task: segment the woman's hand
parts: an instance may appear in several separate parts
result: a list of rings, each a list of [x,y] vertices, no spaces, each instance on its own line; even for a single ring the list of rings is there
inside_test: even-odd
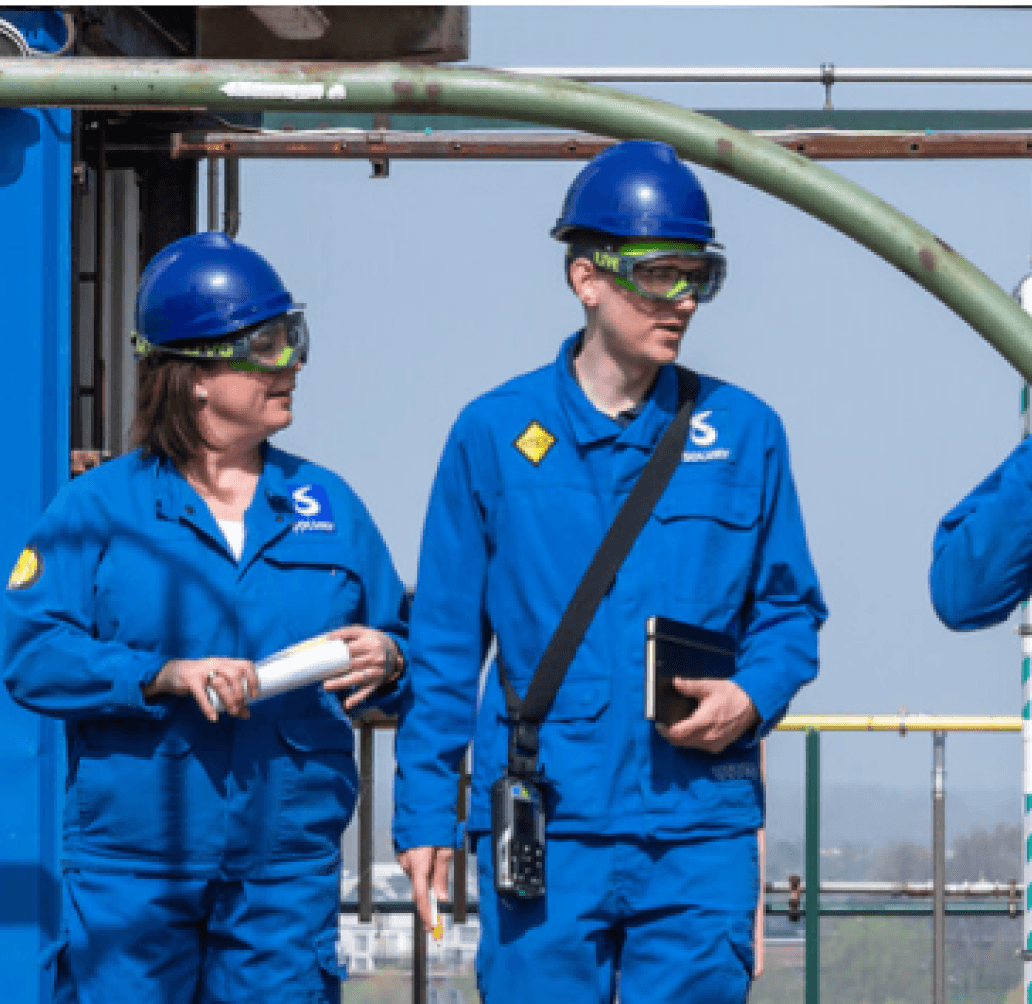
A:
[[[198,660],[176,659],[166,662],[152,683],[142,690],[147,701],[160,694],[192,695],[205,717],[212,722],[218,721],[218,714],[208,698],[206,690],[210,686],[218,696],[225,710],[230,714],[245,719],[251,717],[247,704],[248,698],[257,696],[260,688],[254,664],[249,660],[218,658],[207,658]]]
[[[350,659],[346,671],[339,675],[328,678],[323,685],[329,691],[354,689],[344,702],[344,706],[348,711],[362,702],[401,669],[402,661],[397,645],[391,637],[382,632],[365,626],[352,625],[328,633],[327,637],[342,640],[348,645]]]

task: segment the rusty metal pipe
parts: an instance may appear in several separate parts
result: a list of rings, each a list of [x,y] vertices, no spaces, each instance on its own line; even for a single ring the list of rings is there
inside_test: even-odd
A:
[[[0,59],[0,106],[146,107],[243,110],[277,109],[402,112],[481,115],[576,129],[617,138],[648,138],[671,143],[682,157],[763,190],[846,234],[902,271],[969,323],[1027,379],[1032,381],[1032,318],[1002,289],[933,234],[859,186],[816,163],[768,141],[659,100],[584,83],[476,69],[412,66],[390,63],[362,65],[94,59],[54,60]]]

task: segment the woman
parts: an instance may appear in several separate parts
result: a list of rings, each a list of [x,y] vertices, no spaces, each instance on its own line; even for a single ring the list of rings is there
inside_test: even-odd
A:
[[[371,698],[386,710],[396,698],[408,632],[405,594],[382,539],[358,497],[330,471],[269,446],[268,437],[289,424],[296,376],[308,353],[304,316],[264,258],[219,233],[181,239],[158,254],[141,277],[136,316],[140,377],[132,452],[83,475],[59,493],[38,524],[7,585],[6,684],[20,705],[65,721],[68,756],[63,858],[63,932],[55,953],[56,1000],[307,1004],[333,1000],[341,973],[336,956],[339,838],[357,800],[352,731],[344,712]],[[347,642],[351,663],[332,679],[247,705],[260,689],[254,661],[323,632]]]

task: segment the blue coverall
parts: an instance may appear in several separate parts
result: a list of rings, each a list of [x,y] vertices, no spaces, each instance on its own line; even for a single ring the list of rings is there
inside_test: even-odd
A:
[[[751,925],[757,892],[755,832],[764,819],[758,741],[784,714],[792,697],[818,670],[817,631],[827,614],[808,552],[781,424],[770,408],[734,386],[703,376],[684,458],[593,619],[540,731],[540,766],[551,785],[546,862],[550,887],[544,903],[494,905],[489,853],[479,854],[482,935],[477,974],[488,1003],[557,1000],[567,1003],[610,1000],[615,968],[624,1004],[742,1001],[752,969]],[[508,740],[503,693],[493,664],[478,704],[478,672],[494,639],[516,691],[522,695],[574,588],[678,405],[676,369],[664,366],[641,413],[625,428],[595,409],[571,373],[577,334],[566,342],[554,364],[511,381],[470,404],[457,419],[440,462],[425,524],[412,626],[410,675],[397,742],[394,836],[397,848],[455,844],[455,775],[471,737],[474,753],[469,832],[474,841],[490,830],[490,786],[505,767]],[[668,616],[732,635],[738,644],[736,680],[756,706],[761,724],[719,756],[673,747],[644,717],[644,624],[650,615]],[[625,869],[651,861],[645,875]]]
[[[242,560],[236,561],[206,504],[168,460],[133,452],[79,477],[58,494],[37,525],[6,593],[5,681],[14,699],[26,708],[65,721],[68,771],[63,827],[64,929],[54,952],[58,1000],[137,1004],[145,1001],[304,1004],[334,1000],[341,967],[335,956],[341,835],[355,806],[357,786],[352,729],[335,696],[314,685],[254,704],[248,721],[223,714],[215,725],[206,720],[191,696],[162,696],[148,703],[141,694],[168,659],[216,656],[254,660],[330,629],[360,622],[385,631],[407,652],[407,599],[384,542],[359,498],[337,476],[318,466],[266,445],[263,472],[245,518]]]
[[[942,519],[934,537],[930,581],[932,601],[939,618],[951,629],[965,630],[987,627],[1004,621],[1014,608],[1032,592],[1032,439],[1025,439],[1003,463]]]

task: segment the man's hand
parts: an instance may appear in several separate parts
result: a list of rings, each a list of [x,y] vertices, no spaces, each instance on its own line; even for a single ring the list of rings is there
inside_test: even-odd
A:
[[[700,749],[705,752],[717,754],[759,722],[759,715],[750,698],[737,684],[730,680],[708,679],[694,679],[675,677],[673,683],[680,694],[698,699],[699,705],[693,714],[669,727],[657,723],[657,728],[661,735],[675,746]]]
[[[228,713],[246,719],[250,714],[247,705],[247,700],[259,694],[258,678],[253,663],[247,660],[220,658],[207,658],[198,660],[174,659],[166,663],[152,682],[142,692],[147,701],[160,694],[170,694],[180,696],[191,695],[210,722],[217,722],[218,715],[207,696],[207,688],[211,687]]]
[[[403,851],[397,855],[398,862],[411,881],[414,899],[420,917],[427,931],[433,931],[433,926],[429,896],[429,891],[432,884],[438,903],[449,900],[448,879],[453,852],[451,848],[441,847],[421,846]]]

